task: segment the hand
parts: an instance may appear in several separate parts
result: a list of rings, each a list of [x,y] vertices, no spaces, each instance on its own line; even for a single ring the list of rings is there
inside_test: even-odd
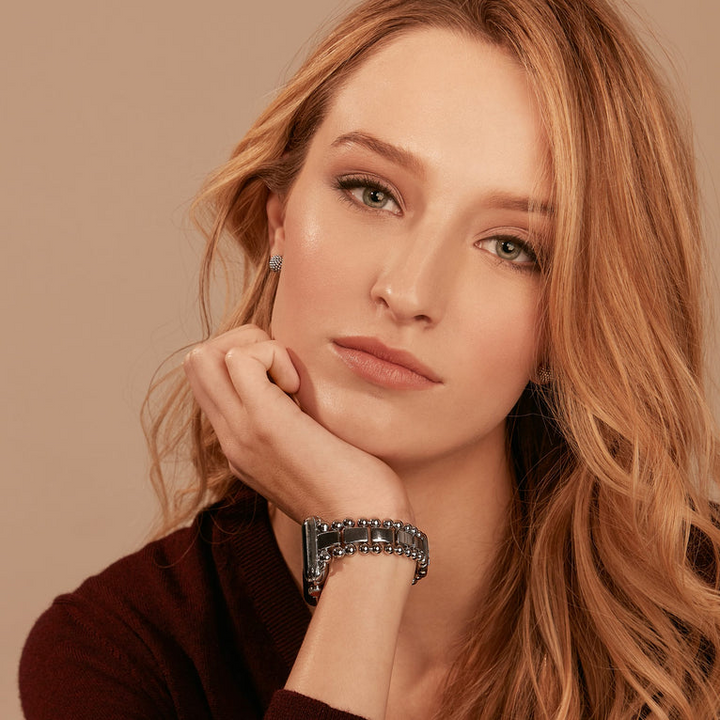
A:
[[[299,391],[300,378],[286,349],[255,325],[245,325],[197,346],[185,357],[184,368],[195,397],[211,423],[234,474],[299,523],[312,514],[329,520],[363,516],[399,519],[413,523],[414,517],[404,487],[395,473],[379,459],[343,441],[302,411],[288,395]]]

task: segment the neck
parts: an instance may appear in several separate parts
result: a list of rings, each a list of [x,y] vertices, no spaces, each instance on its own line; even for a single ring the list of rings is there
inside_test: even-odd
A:
[[[504,428],[500,428],[501,440],[470,448],[466,452],[428,464],[411,474],[402,474],[415,513],[416,525],[426,533],[430,541],[430,566],[428,576],[414,588],[409,597],[399,643],[413,643],[413,657],[425,657],[428,666],[439,662],[447,666],[453,660],[468,623],[484,594],[486,583],[500,542],[505,536],[511,499],[512,481],[505,449]]]
[[[499,427],[497,437],[449,456],[411,464],[392,463],[392,467],[404,482],[415,514],[416,525],[427,534],[430,542],[430,564],[428,576],[416,585],[410,592],[398,639],[397,670],[403,672],[402,664],[417,678],[418,672],[433,674],[450,667],[470,618],[483,596],[488,575],[500,541],[504,537],[508,518],[512,484],[505,447],[504,427]],[[300,532],[298,524],[276,509],[270,515],[280,549],[297,581],[301,585],[302,563]]]

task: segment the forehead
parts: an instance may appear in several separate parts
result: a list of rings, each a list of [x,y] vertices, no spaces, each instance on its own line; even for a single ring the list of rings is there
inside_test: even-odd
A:
[[[340,135],[358,130],[377,136],[414,154],[432,170],[442,173],[444,169],[452,169],[454,175],[462,174],[462,168],[471,176],[482,166],[492,169],[496,182],[511,186],[520,183],[522,188],[506,188],[526,190],[531,175],[536,176],[545,154],[545,145],[538,108],[524,70],[508,52],[486,42],[450,30],[422,29],[402,34],[370,56],[339,89],[318,132],[318,141],[328,146]]]

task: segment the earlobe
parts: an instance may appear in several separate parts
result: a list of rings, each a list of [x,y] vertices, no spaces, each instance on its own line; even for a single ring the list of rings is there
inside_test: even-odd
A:
[[[270,255],[282,255],[284,251],[284,205],[280,197],[275,192],[270,192],[266,205],[266,211],[268,223],[268,238],[270,250]]]

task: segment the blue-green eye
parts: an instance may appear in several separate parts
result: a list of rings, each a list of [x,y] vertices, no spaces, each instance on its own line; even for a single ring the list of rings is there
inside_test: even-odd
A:
[[[499,259],[519,268],[526,269],[536,269],[538,265],[536,253],[528,243],[512,235],[496,235],[479,241],[475,244],[482,249],[494,255]]]
[[[512,261],[516,260],[525,254],[523,247],[521,244],[514,240],[509,238],[499,238],[495,240],[497,256],[503,259]]]
[[[343,196],[350,201],[354,202],[357,206],[379,211],[386,211],[396,215],[403,214],[400,205],[392,191],[373,177],[367,176],[345,176],[336,179],[337,187],[343,192]]]
[[[381,209],[385,207],[391,199],[389,195],[380,189],[372,187],[366,187],[364,188],[357,188],[356,190],[361,190],[361,198],[362,202],[370,207]]]

